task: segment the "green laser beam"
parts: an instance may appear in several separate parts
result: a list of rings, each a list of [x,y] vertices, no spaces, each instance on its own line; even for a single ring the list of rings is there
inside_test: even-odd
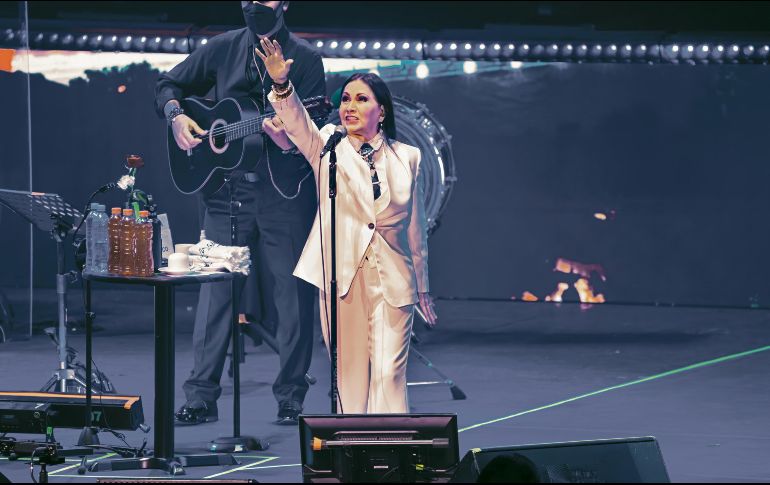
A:
[[[157,481],[162,481],[166,482],[170,479],[167,477],[143,477],[131,476],[109,475],[97,475],[89,474],[85,475],[67,474],[61,474],[51,478],[77,478],[82,483],[86,479],[110,479],[129,480],[137,483]]]
[[[277,465],[257,466],[253,466],[248,470],[257,470],[275,468],[296,467],[302,466],[302,464],[298,463],[294,463],[296,464],[285,464]]]
[[[658,379],[712,365],[740,358],[770,350],[770,345],[758,348],[693,364],[683,367],[610,387],[588,393],[536,408],[528,410],[476,424],[461,429],[457,432],[463,432],[536,412],[552,408],[583,399],[605,393],[611,391],[624,388]]]
[[[219,477],[228,474],[244,470],[248,470],[251,467],[274,460],[280,457],[270,457],[259,461],[238,467],[218,473],[204,477],[206,479],[210,479]]]

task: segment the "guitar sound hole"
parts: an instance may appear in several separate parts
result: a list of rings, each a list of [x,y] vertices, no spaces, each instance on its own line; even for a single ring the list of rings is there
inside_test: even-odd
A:
[[[218,134],[213,136],[213,143],[214,147],[218,149],[222,149],[225,148],[226,144],[226,136],[223,132],[222,134]]]

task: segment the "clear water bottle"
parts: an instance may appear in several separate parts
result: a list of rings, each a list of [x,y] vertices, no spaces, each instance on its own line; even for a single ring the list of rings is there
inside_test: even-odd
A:
[[[92,203],[85,221],[86,235],[86,260],[85,269],[89,272],[94,272],[95,248],[95,221],[97,217],[99,203]]]
[[[100,204],[97,216],[94,221],[94,250],[93,271],[97,273],[104,274],[108,273],[109,245],[108,225],[109,219],[106,213],[106,209],[105,205]]]
[[[109,247],[109,240],[107,230],[108,219],[105,212],[105,206],[97,203],[92,203],[87,217],[85,222],[87,251],[86,256],[86,270],[92,273],[106,273]]]

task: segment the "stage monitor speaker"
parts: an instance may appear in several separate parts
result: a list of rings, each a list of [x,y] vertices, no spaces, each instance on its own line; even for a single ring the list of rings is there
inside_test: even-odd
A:
[[[508,476],[519,477],[519,482],[564,483],[665,483],[670,482],[658,444],[654,437],[643,437],[511,446],[470,450],[462,459],[451,483],[471,483],[479,481],[480,476],[485,482],[507,480]],[[492,465],[484,470],[493,461]]]
[[[441,481],[445,483],[450,479],[459,461],[457,418],[456,414],[370,414],[300,415],[299,420],[300,444],[303,479],[304,483],[408,483]]]

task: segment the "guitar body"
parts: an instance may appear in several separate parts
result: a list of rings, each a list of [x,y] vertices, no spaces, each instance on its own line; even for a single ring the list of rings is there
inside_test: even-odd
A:
[[[215,104],[192,98],[185,99],[182,104],[185,114],[195,121],[198,125],[209,133],[201,137],[202,142],[191,150],[187,151],[180,149],[175,141],[171,127],[168,128],[168,144],[169,162],[173,181],[178,190],[186,195],[200,192],[210,196],[224,185],[226,176],[234,170],[250,171],[261,156],[263,148],[263,136],[261,131],[242,137],[235,136],[238,130],[228,133],[227,127],[240,122],[258,117],[260,113],[257,105],[250,97],[226,98]],[[246,163],[249,158],[253,163]]]
[[[179,149],[170,126],[167,139],[170,170],[173,182],[177,189],[184,194],[193,194],[199,192],[210,195],[217,191],[224,185],[226,177],[234,170],[243,171],[253,170],[263,153],[264,140],[261,121],[272,114],[261,114],[256,102],[248,97],[222,99],[216,104],[193,98],[187,98],[180,103],[186,114],[203,129],[208,131],[206,135],[193,135],[202,142],[190,150]],[[311,119],[317,123],[323,123],[327,119],[332,107],[328,99],[322,96],[302,100]]]

